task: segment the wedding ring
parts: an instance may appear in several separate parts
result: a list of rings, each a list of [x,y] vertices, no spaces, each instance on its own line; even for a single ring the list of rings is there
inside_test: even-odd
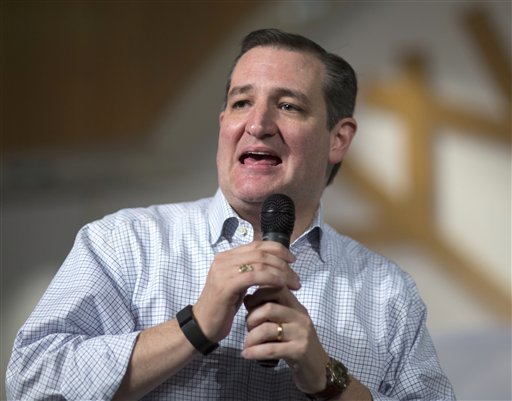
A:
[[[282,341],[284,336],[283,327],[281,323],[279,323],[277,329],[277,334],[276,341],[280,342]]]
[[[250,272],[254,270],[252,266],[249,264],[241,264],[238,269],[239,273],[243,273]]]

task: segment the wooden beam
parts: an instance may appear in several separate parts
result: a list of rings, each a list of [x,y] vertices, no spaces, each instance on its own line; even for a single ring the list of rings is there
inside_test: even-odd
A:
[[[511,146],[511,133],[510,118],[503,118],[501,121],[473,113],[463,109],[453,104],[438,102],[430,104],[431,112],[441,124],[457,128],[464,131],[464,133],[493,140],[503,141],[505,145]],[[507,110],[504,110],[504,114],[508,115]]]
[[[505,109],[503,119],[496,119],[463,109],[451,103],[440,100],[436,100],[429,98],[424,100],[423,106],[423,111],[428,113],[429,125],[438,124],[450,126],[463,130],[467,133],[475,136],[484,137],[489,139],[502,141],[506,144],[510,145],[512,136],[510,122],[510,113]],[[385,108],[401,115],[414,114],[418,113],[418,109],[414,110],[411,101],[412,94],[410,89],[406,89],[406,83],[402,80],[397,80],[385,86],[378,84],[372,86],[363,91],[363,96],[370,104]]]
[[[465,25],[467,30],[477,47],[482,59],[490,72],[491,77],[493,78],[497,88],[505,97],[509,104],[512,103],[512,93],[511,65],[508,54],[500,45],[501,41],[493,28],[493,25],[488,16],[483,10],[476,8],[470,10],[465,17]]]
[[[387,216],[388,220],[394,222],[381,232],[387,232],[394,230],[400,233],[391,235],[405,236],[425,246],[449,271],[461,284],[470,290],[486,304],[500,317],[507,321],[511,321],[511,295],[505,291],[493,281],[466,257],[461,255],[449,245],[438,231],[433,221],[428,219],[423,215],[417,215],[414,208],[396,204],[385,192],[381,190],[367,177],[360,173],[360,171],[349,164],[345,164],[343,173],[345,177],[354,182],[363,193],[371,199],[375,199],[380,206],[382,213]]]

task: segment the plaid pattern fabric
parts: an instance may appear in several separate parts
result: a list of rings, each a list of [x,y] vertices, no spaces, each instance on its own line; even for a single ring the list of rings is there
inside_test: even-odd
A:
[[[251,242],[253,237],[253,227],[235,214],[219,190],[214,198],[192,202],[123,210],[86,226],[79,232],[74,247],[34,311],[17,335],[6,378],[9,399],[100,400],[111,399],[123,378],[138,332],[171,318],[186,305],[195,303],[204,285],[209,268],[216,253]],[[310,229],[294,242],[290,249],[298,258],[292,266],[301,278],[302,287],[295,295],[309,312],[324,347],[330,355],[343,362],[352,374],[370,389],[375,400],[454,400],[450,384],[440,368],[434,347],[425,326],[426,310],[412,279],[392,263],[350,239],[340,235],[323,222],[321,208]],[[243,305],[234,322],[231,333],[211,355],[199,357],[144,398],[144,400],[307,400],[294,385],[289,369],[282,360],[275,369],[262,368],[257,363],[244,360],[240,355],[246,332],[244,316],[246,312]]]

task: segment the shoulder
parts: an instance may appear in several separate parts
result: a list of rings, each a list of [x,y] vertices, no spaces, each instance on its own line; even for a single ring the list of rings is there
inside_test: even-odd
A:
[[[101,219],[90,223],[89,225],[113,229],[127,225],[140,224],[157,224],[162,225],[171,224],[177,221],[181,221],[205,215],[208,206],[211,198],[196,200],[196,201],[167,204],[152,205],[148,207],[132,208],[122,209],[114,213],[107,215]]]
[[[130,208],[126,208],[105,216],[84,226],[81,231],[86,233],[90,236],[115,236],[130,232],[142,232],[168,233],[173,230],[196,224],[199,225],[206,219],[207,208],[211,201],[211,198],[205,198],[196,201],[166,204],[153,205],[148,207]]]
[[[413,278],[393,261],[382,255],[368,248],[359,242],[347,236],[340,234],[330,226],[326,225],[324,229],[324,237],[327,243],[325,248],[326,252],[326,259],[334,262],[334,266],[344,270],[354,281],[358,281],[362,284],[370,285],[374,288],[398,293],[411,295],[416,292],[416,286]]]
[[[356,270],[372,267],[385,267],[394,270],[397,266],[387,258],[368,248],[356,240],[347,236],[338,233],[335,229],[328,225],[325,225],[323,231],[323,236],[322,240],[326,241],[325,249],[327,254],[327,257],[342,260],[349,260],[351,265],[355,267]]]
[[[426,307],[420,295],[416,284],[412,276],[388,258],[373,251],[352,238],[337,233],[333,228],[329,227],[325,233],[328,243],[327,259],[336,271],[335,274],[345,277],[350,288],[363,305],[372,305],[380,312],[378,316],[386,322],[393,322],[394,329],[398,328],[397,323],[403,327],[408,320],[421,321],[426,317]],[[378,319],[374,313],[369,313],[368,317],[372,319]]]

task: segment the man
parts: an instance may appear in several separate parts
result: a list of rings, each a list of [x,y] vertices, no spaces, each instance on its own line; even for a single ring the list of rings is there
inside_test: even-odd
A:
[[[244,400],[361,400],[454,399],[451,387],[442,372],[425,325],[425,308],[410,277],[386,260],[336,232],[323,222],[320,201],[325,186],[332,180],[357,130],[353,115],[356,91],[355,73],[346,62],[303,37],[274,30],[258,30],[246,36],[227,85],[225,107],[221,113],[217,163],[220,188],[214,198],[190,203],[125,210],[82,228],[73,249],[42,300],[17,337],[7,376],[9,398],[109,399]],[[259,219],[263,201],[273,193],[284,193],[293,199],[297,213],[290,250],[275,241],[262,241]],[[258,361],[280,359],[276,368],[262,367]]]

